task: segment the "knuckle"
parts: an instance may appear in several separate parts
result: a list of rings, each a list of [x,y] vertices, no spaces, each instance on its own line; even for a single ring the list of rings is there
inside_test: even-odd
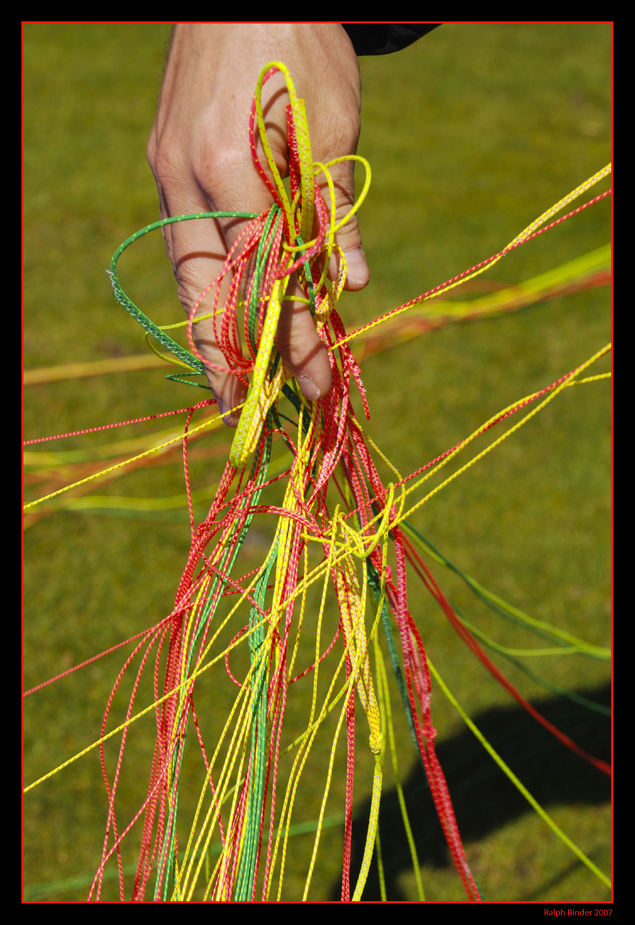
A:
[[[183,176],[183,160],[179,150],[175,146],[168,144],[163,140],[159,142],[154,134],[149,139],[146,151],[148,162],[158,184],[163,187],[172,185]]]

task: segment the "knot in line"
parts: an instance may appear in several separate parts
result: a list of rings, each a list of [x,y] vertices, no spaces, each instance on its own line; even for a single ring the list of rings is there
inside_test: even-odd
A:
[[[384,748],[384,736],[380,729],[372,733],[369,737],[369,745],[371,752],[376,756],[376,760],[380,760],[383,754]]]

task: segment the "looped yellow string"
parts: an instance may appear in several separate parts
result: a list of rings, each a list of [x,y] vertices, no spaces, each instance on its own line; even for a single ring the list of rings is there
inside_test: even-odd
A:
[[[337,258],[338,274],[334,284],[327,289],[327,298],[316,305],[314,318],[318,327],[325,323],[332,310],[335,306],[344,288],[347,276],[347,264],[344,252],[335,244],[331,250],[337,252]],[[330,256],[326,258],[330,261]]]
[[[289,235],[295,234],[297,227],[299,240],[283,241],[283,249],[289,256],[289,268],[293,254],[308,252],[317,242],[312,239],[315,210],[315,184],[317,175],[323,175],[329,191],[330,213],[329,228],[324,230],[324,242],[322,246],[323,269],[315,291],[320,291],[326,283],[330,260],[334,250],[338,252],[338,276],[334,285],[326,286],[327,296],[316,311],[316,323],[323,324],[342,292],[346,278],[346,263],[335,242],[335,234],[361,206],[370,185],[370,169],[367,161],[356,155],[346,155],[322,164],[313,163],[304,101],[298,97],[290,74],[284,63],[272,62],[263,69],[258,79],[255,98],[255,111],[259,136],[285,219]],[[290,277],[282,275],[269,296],[252,377],[229,455],[230,463],[237,468],[243,468],[255,450],[267,413],[279,396],[285,377],[281,366],[271,381],[267,377],[274,348],[276,330]],[[262,102],[262,90],[265,79],[272,69],[278,69],[285,79],[299,160],[300,188],[294,202],[290,201],[268,140]],[[365,177],[361,192],[346,215],[336,221],[336,195],[330,172],[332,166],[350,160],[360,161],[365,167]]]
[[[368,557],[382,539],[387,536],[393,526],[399,522],[405,501],[405,493],[404,486],[402,486],[399,510],[391,523],[392,510],[394,505],[395,486],[391,481],[388,485],[388,493],[382,514],[375,533],[368,535],[351,527],[341,515],[339,521],[339,526],[342,532],[348,537],[350,544],[347,548],[356,557],[364,559]]]
[[[366,551],[361,534],[350,526],[340,514],[338,526],[343,534],[348,538],[349,542],[345,544],[345,548],[354,555],[359,558],[366,558]]]
[[[284,77],[294,118],[294,125],[297,133],[303,136],[304,147],[301,151],[299,147],[300,157],[310,161],[311,157],[307,128],[298,127],[298,119],[302,119],[304,115],[304,107],[297,95],[291,75],[286,66],[280,62],[271,62],[261,72],[258,78],[254,100],[259,136],[264,152],[285,216],[289,230],[293,228],[292,212],[291,207],[283,181],[276,164],[267,135],[264,114],[262,106],[262,91],[265,80],[271,70],[277,69]],[[307,165],[302,163],[301,170],[302,183],[306,185],[307,171]],[[312,185],[308,190],[302,189],[302,194],[307,196],[307,201],[312,198]]]
[[[395,490],[395,485],[391,482],[388,486],[388,493],[383,512],[382,517],[375,534],[365,552],[367,557],[372,552],[383,537],[388,533],[389,529],[390,519]]]

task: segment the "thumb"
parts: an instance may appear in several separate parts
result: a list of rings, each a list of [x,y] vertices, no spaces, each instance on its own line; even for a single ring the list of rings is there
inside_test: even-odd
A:
[[[353,291],[360,290],[366,286],[370,278],[370,273],[363,247],[357,215],[353,212],[355,203],[354,176],[354,162],[350,161],[335,166],[331,172],[335,196],[335,223],[339,226],[335,236],[337,245],[343,253],[346,263],[346,276],[345,289]],[[337,275],[337,266],[331,265],[330,275]]]
[[[357,246],[348,249],[342,248],[346,262],[347,272],[345,288],[352,291],[360,290],[366,286],[370,277],[370,273],[361,241]]]

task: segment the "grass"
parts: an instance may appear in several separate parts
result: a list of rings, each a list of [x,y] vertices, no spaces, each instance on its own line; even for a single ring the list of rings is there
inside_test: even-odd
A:
[[[547,207],[610,160],[610,30],[607,24],[540,24],[446,24],[419,43],[389,58],[362,58],[363,128],[359,149],[373,165],[373,185],[360,219],[373,279],[366,292],[345,296],[341,310],[350,329],[495,253]],[[141,334],[112,298],[105,272],[116,245],[157,216],[156,190],[144,158],[169,30],[164,24],[25,24],[24,39],[24,368],[29,369],[142,354]],[[601,646],[610,642],[610,390],[605,381],[569,390],[502,446],[418,511],[415,524],[449,560],[521,610]],[[449,326],[368,358],[362,367],[372,413],[367,429],[401,471],[408,473],[453,445],[509,403],[551,383],[611,339],[609,290],[599,287],[493,320]],[[190,541],[185,508],[126,516],[115,506],[101,511],[59,509],[29,526],[24,535],[24,672],[26,689],[118,642],[169,612]],[[517,797],[437,690],[434,709],[440,751],[477,879],[487,900],[606,900],[610,894]],[[461,703],[571,838],[607,873],[610,868],[610,809],[604,782],[533,726],[464,648],[428,595],[412,583],[412,607],[432,661]],[[82,900],[99,858],[107,803],[95,751],[27,794],[24,804],[24,881],[26,898]],[[189,389],[166,382],[162,371],[139,371],[27,386],[24,395],[25,438],[62,432],[183,406],[192,399]],[[121,657],[115,654],[27,699],[24,714],[24,777],[28,784],[94,740]],[[607,200],[506,257],[486,279],[491,284],[519,282],[607,243],[611,208]],[[399,728],[400,755],[428,899],[462,900],[462,891],[443,851],[403,722]],[[151,317],[180,318],[171,274],[159,235],[131,254],[125,268],[137,300]],[[518,688],[591,748],[606,750],[606,725],[496,657]],[[609,667],[602,661],[563,656],[530,663],[555,688],[605,698]],[[535,643],[483,607],[454,572],[432,565],[455,607],[486,634],[511,647]],[[170,463],[138,471],[96,490],[99,495],[162,498],[183,492],[181,464],[177,455]],[[382,820],[382,840],[392,898],[414,898],[414,884],[388,787]],[[325,833],[326,845],[314,882],[314,898],[329,898],[336,887],[342,831],[335,825]],[[222,466],[225,435],[212,436],[192,469],[195,487],[211,491]],[[145,723],[132,738],[128,768],[133,780],[121,797],[134,807],[136,778],[145,781],[153,730]],[[288,862],[288,896],[303,880],[310,835],[298,834]],[[303,821],[313,819],[321,780],[306,778]],[[362,839],[367,768],[362,759],[357,795]],[[267,547],[265,525],[251,536],[254,565]],[[97,434],[64,445],[81,450],[111,440]],[[333,816],[341,812],[341,789],[335,789]]]

